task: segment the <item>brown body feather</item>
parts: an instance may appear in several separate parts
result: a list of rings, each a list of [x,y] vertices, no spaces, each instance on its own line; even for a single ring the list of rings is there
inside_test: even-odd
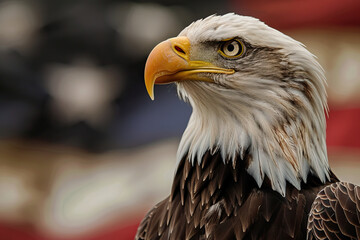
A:
[[[339,182],[329,185],[320,191],[312,206],[308,224],[308,240],[321,240],[325,239],[332,240],[360,240],[360,187],[349,183]]]
[[[139,227],[136,239],[154,240],[159,239],[215,239],[248,239],[256,240],[269,239],[273,240],[300,239],[305,239],[308,216],[313,202],[318,192],[327,185],[338,180],[331,171],[331,180],[324,184],[317,178],[310,174],[306,184],[302,183],[301,190],[298,190],[291,185],[287,184],[286,196],[282,197],[278,192],[272,190],[270,180],[266,178],[261,188],[258,187],[253,177],[247,173],[246,169],[250,159],[249,155],[245,155],[244,159],[224,162],[219,152],[212,154],[208,151],[204,156],[200,165],[196,164],[192,165],[187,158],[183,158],[178,167],[170,196],[155,206],[146,216]]]

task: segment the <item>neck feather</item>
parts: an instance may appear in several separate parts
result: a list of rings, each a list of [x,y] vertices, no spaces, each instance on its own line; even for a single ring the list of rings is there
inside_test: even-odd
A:
[[[294,107],[280,97],[275,99],[273,105],[265,103],[255,98],[241,94],[214,84],[199,82],[189,82],[177,85],[181,96],[190,102],[194,109],[180,143],[177,156],[178,162],[186,156],[192,164],[201,164],[204,155],[208,150],[210,153],[219,152],[224,162],[229,161],[234,161],[239,155],[241,160],[246,154],[250,160],[246,170],[255,180],[258,186],[261,187],[265,178],[270,180],[272,189],[278,192],[284,196],[286,192],[286,186],[287,182],[300,190],[302,182],[306,182],[309,174],[316,176],[324,183],[329,177],[329,168],[327,159],[325,139],[325,121],[323,105],[320,106],[322,113],[316,111],[308,112],[314,107],[309,107],[305,104]]]

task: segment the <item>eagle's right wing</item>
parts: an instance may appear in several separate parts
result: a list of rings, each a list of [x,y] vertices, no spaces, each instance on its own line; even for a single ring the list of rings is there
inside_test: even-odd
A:
[[[324,240],[326,239],[331,240],[343,240],[347,239],[352,240],[360,240],[360,187],[350,183],[338,182],[327,186],[319,192],[312,205],[308,220],[307,231],[307,240]]]

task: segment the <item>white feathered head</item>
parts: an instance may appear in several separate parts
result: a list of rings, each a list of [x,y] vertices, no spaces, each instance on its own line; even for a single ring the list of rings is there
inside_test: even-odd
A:
[[[149,56],[145,70],[145,81],[149,94],[153,99],[153,85],[176,82],[180,96],[191,104],[193,112],[181,141],[178,152],[178,160],[187,155],[190,161],[201,162],[203,154],[208,150],[221,152],[224,161],[231,161],[247,152],[251,159],[247,170],[261,187],[265,175],[271,180],[272,188],[284,195],[287,181],[300,190],[301,181],[306,182],[309,173],[316,175],[323,182],[329,177],[325,138],[326,84],[323,70],[312,54],[300,43],[254,18],[230,14],[220,16],[215,15],[196,21],[182,31],[178,37],[167,40],[156,46]]]

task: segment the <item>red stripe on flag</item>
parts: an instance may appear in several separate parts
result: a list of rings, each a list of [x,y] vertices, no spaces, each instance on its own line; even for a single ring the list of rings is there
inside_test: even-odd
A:
[[[360,24],[360,13],[359,15],[360,4],[359,0],[291,0],[275,0],[271,1],[263,0],[231,0],[231,8],[237,10],[236,12],[245,15],[249,15],[260,19],[272,27],[279,28],[311,27],[328,26],[356,26]]]
[[[334,147],[359,148],[360,148],[360,108],[347,108],[349,109],[341,108],[330,108],[329,117],[327,121],[327,144],[329,148]]]
[[[137,229],[141,219],[137,219],[129,222],[120,221],[117,225],[112,224],[112,226],[102,229],[97,232],[79,237],[71,237],[65,238],[51,237],[41,233],[34,228],[28,225],[19,225],[7,223],[0,223],[0,240],[56,240],[133,240],[135,236]]]

